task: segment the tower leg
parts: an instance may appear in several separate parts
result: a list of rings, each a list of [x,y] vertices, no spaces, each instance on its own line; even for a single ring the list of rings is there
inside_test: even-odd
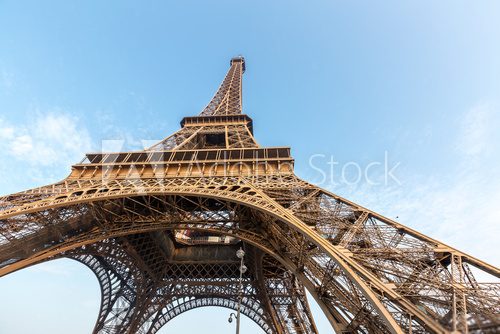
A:
[[[95,274],[99,282],[101,289],[101,304],[96,324],[92,333],[127,333],[130,326],[130,319],[134,319],[141,304],[140,300],[144,290],[143,284],[144,280],[143,273],[135,266],[131,257],[124,251],[116,247],[113,240],[107,240],[102,242],[86,247],[83,255],[81,249],[77,249],[73,251],[68,256],[88,266]]]

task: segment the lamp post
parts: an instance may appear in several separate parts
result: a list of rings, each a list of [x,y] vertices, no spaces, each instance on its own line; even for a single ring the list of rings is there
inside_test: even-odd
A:
[[[245,254],[244,250],[240,247],[240,249],[236,252],[236,256],[240,259],[240,264],[239,268],[240,274],[239,279],[238,294],[238,298],[237,311],[236,315],[232,312],[228,320],[231,324],[233,316],[236,318],[236,334],[240,334],[240,312],[242,300],[243,287],[242,280],[243,273],[247,272],[247,268],[243,263],[243,261]]]

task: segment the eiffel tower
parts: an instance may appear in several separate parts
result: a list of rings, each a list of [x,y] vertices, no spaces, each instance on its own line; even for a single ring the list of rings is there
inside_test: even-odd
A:
[[[500,270],[495,267],[392,220],[298,178],[294,173],[294,162],[288,147],[261,147],[254,138],[252,118],[242,113],[242,77],[245,70],[244,57],[231,58],[229,70],[214,97],[198,116],[183,118],[180,130],[149,148],[141,151],[87,154],[84,160],[72,166],[71,174],[62,182],[0,197],[0,276],[53,259],[68,258],[81,262],[94,272],[100,284],[102,299],[93,333],[155,333],[177,315],[198,307],[217,306],[237,310],[251,319],[266,333],[318,333],[305,292],[314,298],[336,333],[500,333]],[[240,249],[244,251],[244,266],[235,253]]]

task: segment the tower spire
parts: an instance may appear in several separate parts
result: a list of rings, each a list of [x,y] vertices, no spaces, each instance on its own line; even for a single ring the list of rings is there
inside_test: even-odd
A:
[[[252,120],[246,115],[242,114],[242,76],[245,70],[245,59],[241,56],[231,58],[230,67],[223,81],[214,96],[208,104],[198,116],[190,117],[185,117],[181,122],[182,129],[149,148],[148,150],[182,150],[191,149],[230,148],[252,148],[259,147],[253,135]]]
[[[242,76],[245,70],[245,62],[244,57],[239,56],[231,59],[230,63],[230,67],[222,83],[216,93],[208,104],[200,114],[200,116],[208,116],[231,115],[242,114]]]

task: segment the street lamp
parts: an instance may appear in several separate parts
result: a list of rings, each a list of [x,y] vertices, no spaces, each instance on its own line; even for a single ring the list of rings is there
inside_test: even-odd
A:
[[[241,249],[237,250],[236,255],[239,259],[243,259],[245,255],[245,254],[244,250],[240,247],[240,248]]]
[[[242,283],[242,278],[243,274],[247,271],[247,268],[243,263],[244,258],[245,254],[244,250],[240,247],[240,249],[236,251],[236,255],[240,260],[240,264],[239,268],[240,274],[239,278],[238,297],[237,311],[236,315],[233,313],[231,313],[228,322],[231,323],[233,319],[233,315],[236,319],[236,334],[239,334],[240,330],[240,310],[241,308],[243,288]]]

